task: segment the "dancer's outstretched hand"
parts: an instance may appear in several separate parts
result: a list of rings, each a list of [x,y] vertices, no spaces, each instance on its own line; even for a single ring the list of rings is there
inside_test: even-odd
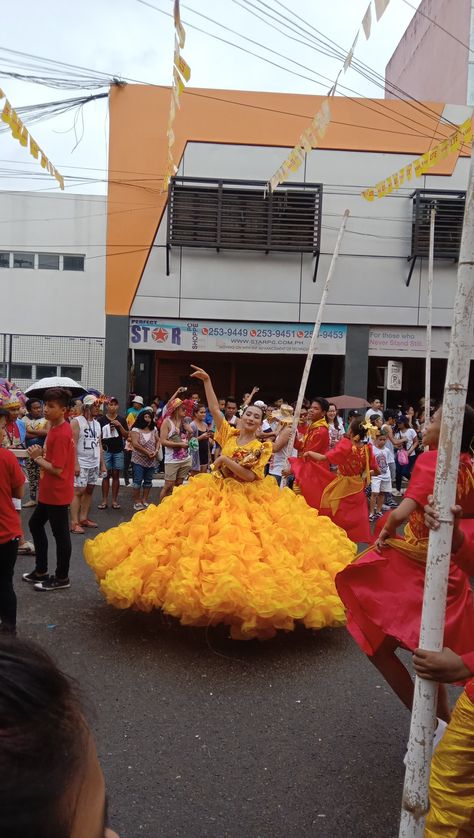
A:
[[[206,371],[201,368],[191,364],[191,368],[195,371],[192,372],[190,377],[195,378],[201,380],[205,382],[210,380],[210,376]]]

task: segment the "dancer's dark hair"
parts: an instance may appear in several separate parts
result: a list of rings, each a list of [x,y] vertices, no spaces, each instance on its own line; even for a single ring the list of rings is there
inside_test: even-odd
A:
[[[310,403],[318,403],[325,414],[329,408],[329,403],[325,398],[318,396],[316,396],[311,398]]]

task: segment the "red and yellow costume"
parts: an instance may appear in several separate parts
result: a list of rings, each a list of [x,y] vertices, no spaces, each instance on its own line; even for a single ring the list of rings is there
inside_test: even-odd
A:
[[[371,538],[367,507],[367,502],[364,490],[366,484],[370,479],[370,470],[378,472],[377,464],[370,444],[359,447],[348,438],[344,436],[331,451],[325,451],[326,463],[316,463],[313,459],[302,460],[290,459],[291,466],[305,499],[310,506],[319,510],[320,514],[330,517],[338,526],[345,530],[349,538],[356,543],[369,542]],[[337,477],[327,470],[327,463],[336,465],[338,470]]]
[[[429,792],[430,807],[425,826],[425,838],[460,838],[474,835],[474,676],[468,682],[454,709],[450,723],[440,743],[434,753],[431,768]],[[474,576],[474,538],[471,533],[470,538],[465,537],[464,544],[454,556],[454,562],[471,576]],[[474,635],[471,640],[471,652],[461,655],[465,664],[474,674]]]
[[[278,629],[293,630],[296,620],[313,629],[345,624],[344,609],[335,589],[334,579],[337,572],[353,560],[355,549],[343,531],[308,507],[304,499],[287,489],[281,491],[273,478],[263,476],[272,452],[272,443],[253,440],[243,446],[239,444],[240,432],[224,421],[215,437],[225,456],[254,472],[256,479],[248,482],[237,479],[227,464],[209,474],[198,475],[159,504],[135,515],[132,520],[99,535],[84,545],[85,558],[95,573],[107,602],[118,608],[134,608],[146,611],[159,608],[188,625],[203,626],[223,623],[231,626],[231,636],[240,639],[272,637]]]
[[[326,420],[323,418],[312,423],[306,430],[302,438],[295,439],[294,447],[298,452],[300,458],[305,452],[312,451],[322,454],[326,454],[329,448],[329,427]]]
[[[371,548],[359,555],[356,560],[336,577],[337,589],[348,611],[348,629],[362,650],[369,655],[373,655],[387,635],[396,638],[400,645],[412,651],[418,646],[424,585],[425,569],[429,532],[424,522],[424,508],[434,487],[437,451],[428,451],[418,457],[405,497],[416,501],[417,507],[409,517],[403,537],[388,538],[381,554]],[[449,574],[444,644],[460,655],[471,651],[474,634],[474,612],[473,599],[467,574],[452,561]],[[456,503],[460,504],[466,516],[474,513],[474,483],[471,457],[462,453],[459,467]]]

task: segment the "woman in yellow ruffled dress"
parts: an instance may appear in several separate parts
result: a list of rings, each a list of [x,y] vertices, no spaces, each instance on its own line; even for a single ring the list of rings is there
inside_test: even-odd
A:
[[[198,475],[186,485],[178,488],[159,505],[137,513],[131,520],[86,542],[84,556],[95,572],[106,601],[118,608],[134,608],[146,611],[159,608],[188,625],[203,626],[223,623],[231,626],[231,634],[235,639],[270,638],[280,629],[292,631],[296,620],[313,629],[344,625],[344,609],[335,589],[334,578],[355,556],[355,546],[340,528],[308,506],[303,498],[284,488],[282,492],[272,478],[264,478],[264,469],[272,453],[272,443],[258,441],[257,436],[263,417],[261,409],[253,404],[245,409],[239,429],[231,427],[222,416],[208,373],[195,366],[193,377],[203,380],[208,404],[216,426],[215,440],[223,448],[210,473]]]

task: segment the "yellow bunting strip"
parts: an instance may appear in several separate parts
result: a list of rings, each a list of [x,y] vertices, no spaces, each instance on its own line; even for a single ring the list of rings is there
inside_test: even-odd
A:
[[[37,160],[40,156],[40,161],[42,168],[46,169],[57,181],[61,189],[64,190],[64,178],[49,160],[30,134],[15,110],[14,110],[2,89],[0,89],[0,101],[5,99],[5,103],[2,111],[0,115],[0,119],[9,126],[13,138],[17,140],[23,147],[29,147],[30,154]]]
[[[467,118],[452,135],[435,146],[415,160],[373,187],[364,190],[361,194],[367,201],[372,201],[376,198],[382,198],[400,188],[405,182],[411,181],[413,176],[420,177],[452,153],[460,149],[463,144],[472,144],[473,135],[471,122],[471,118]]]
[[[304,161],[306,153],[310,151],[324,137],[331,118],[329,102],[329,98],[326,98],[310,124],[302,133],[296,145],[291,151],[283,163],[268,182],[266,186],[265,192],[269,190],[273,192],[279,184],[285,182],[288,178],[290,174],[298,171]]]
[[[174,52],[173,77],[170,105],[170,109],[167,128],[168,146],[168,153],[166,169],[163,186],[163,191],[168,188],[171,177],[177,172],[177,168],[174,162],[172,148],[175,143],[175,138],[173,127],[176,114],[176,108],[180,107],[179,99],[185,88],[185,83],[189,82],[191,75],[191,69],[180,53],[180,49],[184,47],[186,36],[185,30],[182,24],[180,16],[180,7],[179,0],[174,0],[175,47]]]

